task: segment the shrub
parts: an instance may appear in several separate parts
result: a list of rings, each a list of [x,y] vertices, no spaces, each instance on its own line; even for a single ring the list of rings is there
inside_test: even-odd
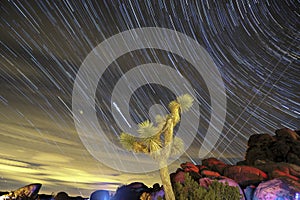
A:
[[[185,174],[185,180],[183,184],[182,184],[178,182],[173,185],[174,192],[176,197],[176,200],[200,200],[198,199],[205,200],[240,200],[241,198],[240,192],[238,187],[230,186],[229,186],[227,182],[226,184],[216,181],[217,180],[212,181],[212,183],[207,189],[203,187],[200,186],[197,182],[193,180],[191,176],[187,174]]]

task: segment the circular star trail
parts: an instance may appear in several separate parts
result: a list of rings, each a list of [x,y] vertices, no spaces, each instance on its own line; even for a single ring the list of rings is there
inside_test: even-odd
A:
[[[83,146],[75,129],[72,111],[72,92],[75,79],[81,64],[92,49],[109,37],[130,29],[146,27],[157,27],[171,29],[182,33],[197,41],[211,56],[221,75],[225,86],[227,103],[225,123],[218,142],[208,156],[214,156],[232,164],[244,158],[248,139],[252,134],[261,133],[273,134],[275,130],[284,127],[292,129],[300,129],[300,69],[299,32],[300,22],[299,1],[248,1],[244,0],[238,1],[149,1],[66,1],[16,1],[12,0],[0,2],[0,85],[0,134],[1,138],[0,167],[5,170],[0,173],[0,187],[9,190],[30,182],[44,182],[45,191],[67,190],[71,193],[89,195],[90,191],[101,188],[114,189],[121,184],[133,181],[144,181],[151,184],[157,180],[157,174],[150,173],[138,176],[128,176],[123,173],[114,171],[95,161]],[[142,49],[125,54],[110,65],[99,82],[96,94],[96,109],[100,124],[104,125],[109,139],[117,144],[120,130],[113,118],[110,108],[111,93],[118,80],[127,72],[136,66],[149,63],[159,63],[173,67],[193,85],[201,113],[197,135],[192,144],[183,156],[178,159],[178,163],[190,160],[200,164],[198,152],[205,136],[211,119],[211,104],[209,92],[201,74],[197,73],[188,61],[178,55],[158,49]],[[145,85],[137,90],[131,100],[131,119],[138,123],[148,118],[151,105],[158,103],[164,106],[175,96],[169,89],[156,85]]]

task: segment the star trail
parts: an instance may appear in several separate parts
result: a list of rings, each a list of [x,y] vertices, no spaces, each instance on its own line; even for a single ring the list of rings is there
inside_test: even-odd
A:
[[[220,72],[226,91],[226,119],[218,141],[208,156],[213,156],[232,164],[244,159],[248,139],[252,134],[261,133],[273,134],[275,130],[284,127],[296,130],[300,129],[300,53],[299,48],[300,2],[296,0],[276,1],[241,0],[237,1],[219,1],[215,0],[183,1],[144,0],[120,1],[67,1],[22,1],[11,0],[0,2],[0,82],[1,86],[0,95],[0,181],[0,190],[11,190],[33,182],[43,183],[42,191],[51,193],[63,190],[72,194],[88,196],[91,191],[98,189],[115,189],[120,185],[136,181],[142,181],[151,185],[159,181],[158,172],[131,175],[112,169],[92,157],[82,143],[75,129],[72,108],[72,94],[74,82],[79,69],[86,56],[98,45],[105,40],[123,31],[145,27],[157,27],[170,29],[185,34],[199,43],[209,54]],[[100,125],[104,126],[109,139],[117,144],[120,130],[113,118],[110,108],[117,105],[111,99],[113,89],[119,79],[136,66],[148,63],[158,63],[170,66],[177,71],[179,75],[189,80],[197,97],[196,102],[200,106],[199,127],[194,127],[198,134],[187,151],[172,165],[175,170],[179,164],[188,160],[200,163],[198,152],[206,134],[211,118],[211,105],[210,94],[203,78],[187,60],[175,54],[159,49],[140,49],[123,55],[114,61],[105,71],[98,84],[96,95],[96,109]],[[150,118],[149,110],[152,104],[160,104],[163,109],[174,96],[169,88],[149,83],[136,90],[130,101],[132,120],[137,123]],[[152,76],[159,76],[158,72]],[[191,50],[191,55],[196,53]]]

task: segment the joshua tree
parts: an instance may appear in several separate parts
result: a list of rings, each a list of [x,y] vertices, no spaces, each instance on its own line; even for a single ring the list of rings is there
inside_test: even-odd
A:
[[[165,196],[166,200],[176,200],[173,192],[168,169],[167,163],[169,156],[176,155],[183,151],[184,144],[182,140],[178,137],[174,136],[173,132],[174,128],[180,120],[181,112],[187,111],[191,107],[193,103],[193,99],[190,95],[186,94],[176,98],[176,100],[170,102],[168,106],[170,113],[165,116],[156,115],[156,126],[148,120],[145,121],[139,124],[138,132],[140,135],[140,137],[136,137],[131,135],[127,133],[121,133],[120,137],[120,141],[124,148],[130,151],[137,153],[144,153],[149,155],[159,163],[160,169],[160,175],[165,192]]]

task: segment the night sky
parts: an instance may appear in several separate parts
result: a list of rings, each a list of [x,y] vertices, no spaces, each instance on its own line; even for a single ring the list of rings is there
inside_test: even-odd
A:
[[[0,1],[0,86],[0,191],[12,190],[30,183],[38,182],[43,184],[42,192],[47,193],[65,191],[70,194],[87,196],[96,189],[105,189],[114,190],[120,185],[141,180],[150,186],[160,179],[157,171],[138,174],[130,174],[110,168],[93,157],[84,145],[76,130],[72,108],[72,93],[75,79],[81,65],[92,49],[108,38],[127,30],[145,27],[159,27],[177,31],[186,35],[196,41],[207,51],[214,62],[222,78],[226,92],[226,117],[217,142],[208,156],[214,156],[232,164],[244,158],[249,136],[256,133],[265,133],[274,134],[275,130],[284,127],[292,129],[300,129],[300,69],[299,52],[300,2],[296,0],[258,1],[219,1],[215,0],[183,1],[111,1],[43,1]],[[96,110],[99,122],[103,126],[108,138],[118,146],[118,135],[122,130],[115,122],[110,110],[113,89],[120,77],[125,77],[129,70],[146,63],[160,63],[169,66],[190,81],[196,95],[195,102],[200,108],[199,126],[194,128],[197,136],[185,153],[172,164],[170,171],[175,170],[181,162],[190,161],[200,164],[199,149],[206,135],[212,116],[211,96],[203,75],[195,70],[190,62],[176,54],[159,49],[139,49],[121,56],[108,66],[99,81],[96,93]],[[135,123],[139,123],[149,118],[148,111],[152,104],[159,103],[163,106],[176,97],[169,88],[149,83],[138,88],[130,100],[130,115]]]

